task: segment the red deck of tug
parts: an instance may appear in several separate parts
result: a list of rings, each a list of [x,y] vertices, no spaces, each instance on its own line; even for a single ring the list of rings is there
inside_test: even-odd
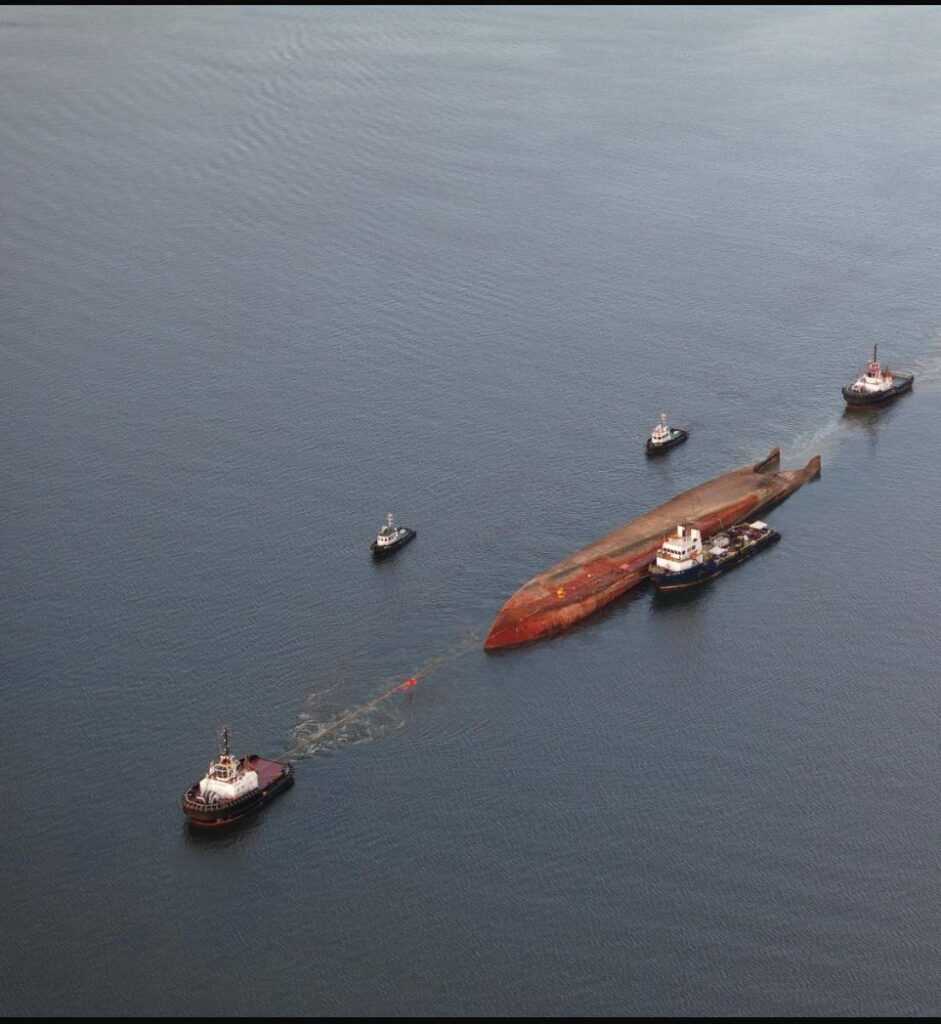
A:
[[[246,770],[252,770],[257,773],[259,788],[264,789],[283,774],[285,767],[283,762],[272,761],[255,755],[244,757],[243,762]]]

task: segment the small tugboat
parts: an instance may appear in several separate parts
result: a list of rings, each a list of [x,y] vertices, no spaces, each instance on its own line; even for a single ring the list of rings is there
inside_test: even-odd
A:
[[[417,536],[416,531],[405,527],[396,527],[391,512],[386,516],[386,522],[380,527],[375,541],[370,545],[374,558],[383,558],[404,546]]]
[[[660,421],[654,428],[645,444],[646,452],[649,455],[657,454],[672,448],[686,441],[690,434],[685,430],[668,426],[666,414],[661,412]]]
[[[842,394],[847,404],[853,406],[864,406],[880,404],[910,390],[914,380],[913,374],[890,370],[886,367],[881,366],[877,359],[877,345],[874,344],[873,354],[866,371],[855,383],[842,387]]]
[[[240,760],[229,754],[228,729],[224,728],[222,734],[219,760],[211,762],[206,776],[187,791],[182,798],[182,809],[192,825],[203,827],[212,827],[230,824],[256,809],[293,784],[294,769],[292,764],[268,760],[255,755],[247,755]]]
[[[761,521],[733,527],[714,537],[708,550],[704,552],[700,530],[682,524],[678,525],[676,533],[667,539],[658,551],[655,563],[650,568],[650,580],[658,590],[667,591],[687,588],[704,582],[739,564],[780,539],[780,534]]]

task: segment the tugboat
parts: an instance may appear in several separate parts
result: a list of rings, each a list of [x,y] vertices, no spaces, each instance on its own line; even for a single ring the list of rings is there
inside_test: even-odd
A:
[[[658,590],[667,591],[682,589],[705,582],[746,560],[780,539],[780,534],[761,521],[732,527],[715,536],[708,551],[703,550],[700,530],[683,524],[678,525],[676,533],[667,539],[658,551],[655,563],[650,568],[650,580]]]
[[[211,762],[206,776],[187,791],[182,798],[182,809],[192,825],[203,827],[214,827],[229,824],[256,809],[293,784],[294,769],[292,764],[268,760],[255,755],[247,755],[240,760],[229,754],[228,729],[223,728],[218,760]]]
[[[668,427],[666,413],[661,413],[660,423],[655,426],[645,444],[647,455],[657,454],[672,448],[686,441],[689,435],[687,431],[683,429]]]
[[[371,545],[371,550],[374,558],[383,558],[404,546],[417,536],[416,531],[406,527],[396,527],[391,512],[386,516],[386,522],[380,527],[376,539]]]
[[[890,370],[886,367],[881,366],[877,359],[877,345],[874,344],[873,354],[866,371],[855,383],[842,387],[842,395],[849,406],[864,406],[880,404],[910,390],[914,380],[914,374]]]

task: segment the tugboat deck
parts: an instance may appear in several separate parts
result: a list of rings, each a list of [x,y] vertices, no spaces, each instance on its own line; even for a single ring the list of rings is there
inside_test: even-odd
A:
[[[284,769],[284,763],[269,760],[252,754],[244,759],[246,769],[254,770],[258,774],[259,788],[264,789],[270,783],[280,777]]]

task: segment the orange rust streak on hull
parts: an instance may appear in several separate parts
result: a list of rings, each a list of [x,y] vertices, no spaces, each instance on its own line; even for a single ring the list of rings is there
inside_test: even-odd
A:
[[[705,538],[774,506],[820,472],[820,457],[814,457],[802,471],[772,472],[779,459],[779,449],[774,449],[766,459],[755,465],[736,470],[699,485],[621,527],[530,580],[507,601],[494,622],[483,646],[488,650],[518,645],[553,636],[578,622],[638,584],[645,576],[664,537],[672,532],[678,522],[694,519]]]

